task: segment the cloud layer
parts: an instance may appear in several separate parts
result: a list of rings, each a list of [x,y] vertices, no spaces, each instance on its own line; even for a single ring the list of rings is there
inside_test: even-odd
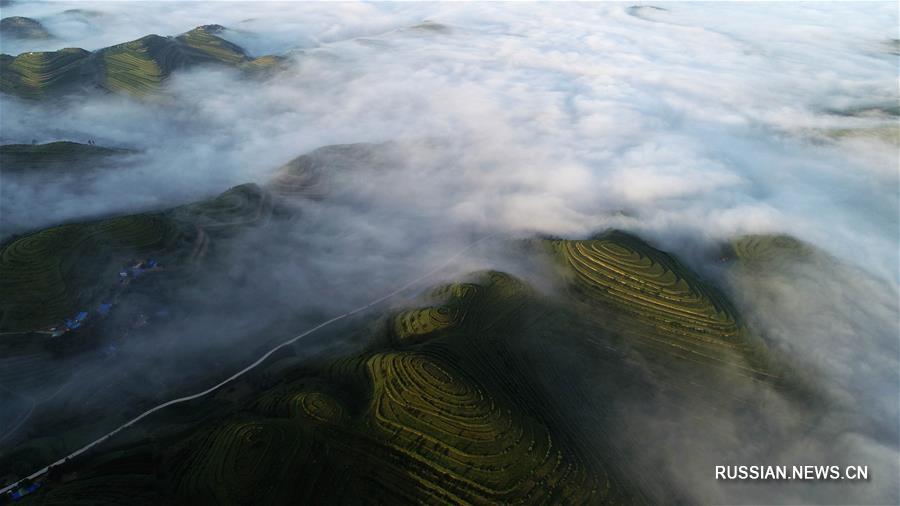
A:
[[[821,287],[810,272],[795,273],[794,281],[775,279],[765,288],[736,285],[735,298],[788,352],[824,372],[835,395],[849,400],[871,389],[880,395],[847,403],[875,422],[896,421],[897,301],[900,195],[897,144],[866,132],[897,128],[898,56],[889,51],[900,21],[897,4],[664,4],[664,9],[615,4],[506,5],[141,2],[81,3],[12,3],[3,14],[38,18],[57,38],[46,41],[1,41],[4,53],[78,46],[92,50],[152,33],[172,35],[212,22],[229,27],[224,36],[257,55],[273,53],[289,56],[287,68],[270,78],[252,79],[224,69],[197,69],[178,73],[167,83],[166,101],[149,103],[122,97],[98,96],[41,104],[0,96],[0,142],[95,139],[96,144],[141,149],[130,165],[100,174],[83,184],[3,175],[0,237],[62,221],[179,204],[249,181],[265,183],[281,163],[326,144],[397,141],[389,158],[353,174],[335,171],[344,195],[334,203],[305,205],[302,211],[320,224],[299,227],[293,240],[268,254],[286,270],[271,276],[271,300],[292,300],[329,279],[354,280],[332,288],[335,298],[373,294],[457,247],[472,231],[516,236],[537,233],[582,237],[609,227],[627,228],[683,255],[695,268],[714,273],[698,253],[709,243],[748,233],[788,233],[813,244],[848,265]],[[886,425],[871,455],[897,456],[896,426]],[[850,452],[865,446],[854,428],[843,440]],[[854,308],[847,294],[862,298],[878,293],[869,309]],[[291,254],[303,248],[308,264],[300,270]],[[765,304],[766,299],[798,304],[794,311]],[[826,356],[815,352],[820,346],[848,351]],[[493,256],[468,266],[481,267],[500,261]],[[742,286],[760,298],[741,300]],[[773,500],[798,500],[791,490]],[[703,498],[729,501],[715,490]],[[329,311],[330,305],[312,301],[310,306]],[[360,292],[359,278],[373,277]]]

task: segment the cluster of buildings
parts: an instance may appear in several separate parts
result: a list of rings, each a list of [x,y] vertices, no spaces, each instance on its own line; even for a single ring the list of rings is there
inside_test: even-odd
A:
[[[150,258],[145,260],[139,261],[129,266],[124,267],[118,274],[119,280],[118,284],[123,287],[128,285],[135,279],[140,277],[149,272],[161,271],[163,269],[155,259]],[[50,334],[51,337],[59,337],[71,331],[82,327],[91,315],[90,311],[81,310],[73,316],[65,319],[61,324],[54,325],[41,330],[42,332]],[[101,318],[108,316],[115,302],[101,302],[95,309],[96,315]]]

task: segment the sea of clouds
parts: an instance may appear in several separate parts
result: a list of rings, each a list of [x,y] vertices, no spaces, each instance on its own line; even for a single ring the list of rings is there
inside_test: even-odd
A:
[[[510,5],[390,4],[279,4],[136,2],[74,3],[11,3],[3,16],[28,15],[42,21],[57,38],[44,42],[3,41],[4,53],[75,46],[95,49],[152,33],[173,35],[213,21],[231,28],[226,36],[255,54],[289,54],[294,65],[264,83],[240,81],[230,72],[209,70],[179,74],[169,83],[176,102],[168,107],[106,97],[46,108],[3,96],[2,142],[86,140],[147,150],[146,168],[96,182],[97,201],[83,209],[85,199],[32,188],[22,190],[41,210],[5,206],[4,230],[31,228],[87,211],[100,212],[131,204],[157,205],[251,180],[264,181],[272,168],[297,155],[326,144],[438,137],[458,145],[459,166],[448,167],[420,190],[443,196],[448,215],[501,229],[584,235],[613,224],[654,232],[683,231],[714,239],[743,233],[786,232],[810,241],[893,281],[897,281],[898,185],[896,145],[866,136],[827,137],[828,130],[896,127],[896,116],[847,116],[840,111],[897,106],[897,56],[891,53],[898,11],[894,4],[664,4],[666,10],[622,4]]]
[[[44,41],[1,40],[4,54],[76,46],[93,50],[150,34],[173,35],[213,22],[229,28],[223,35],[255,55],[286,55],[286,68],[268,78],[249,78],[229,69],[205,68],[176,73],[168,82],[165,102],[99,95],[43,105],[0,95],[1,143],[71,140],[142,150],[133,164],[75,185],[71,179],[44,181],[3,175],[0,237],[60,222],[136,210],[165,208],[215,194],[242,182],[266,183],[275,168],[298,155],[332,143],[400,142],[402,163],[343,181],[363,205],[332,203],[304,211],[328,226],[306,228],[297,243],[287,242],[279,258],[305,247],[307,267],[266,274],[271,299],[291,300],[298,289],[284,273],[345,280],[348,295],[366,275],[375,277],[361,299],[405,280],[400,273],[431,265],[463,244],[469,232],[521,236],[539,233],[581,238],[613,226],[635,231],[704,271],[701,253],[709,244],[747,233],[787,233],[817,246],[847,266],[825,276],[804,271],[792,278],[774,277],[764,286],[736,283],[736,302],[783,348],[829,378],[842,414],[858,409],[878,434],[861,436],[857,421],[827,430],[809,446],[826,456],[822,441],[846,430],[841,453],[858,452],[894,473],[897,455],[898,249],[900,242],[900,177],[896,142],[878,133],[898,129],[898,20],[897,3],[792,3],[526,4],[101,2],[15,2],[3,7],[3,16],[23,15],[40,20],[56,38]],[[699,501],[727,502],[759,496],[759,488],[708,484],[701,466],[683,473],[684,490],[697,490]],[[897,497],[897,482],[881,480],[876,491],[836,499],[880,502]],[[792,490],[763,495],[774,502],[829,499]],[[670,439],[673,469],[683,447]]]

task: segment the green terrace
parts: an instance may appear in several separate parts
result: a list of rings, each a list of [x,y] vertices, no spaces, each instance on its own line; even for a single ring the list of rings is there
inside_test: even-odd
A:
[[[117,274],[123,263],[150,256],[164,258],[169,265],[180,265],[196,260],[209,250],[209,242],[240,228],[265,223],[273,212],[273,204],[268,194],[254,184],[237,186],[215,198],[163,212],[131,215],[90,222],[67,224],[12,238],[0,246],[0,290],[4,295],[0,307],[0,332],[30,333],[54,324],[78,311],[93,307],[108,298],[118,279]]]
[[[223,29],[214,24],[197,28],[174,38],[152,35],[92,52],[76,48],[67,48],[52,52],[28,52],[17,56],[3,55],[0,59],[0,91],[25,98],[38,99],[99,87],[108,91],[140,97],[159,93],[165,80],[176,70],[203,64],[218,64],[254,72],[275,67],[281,60],[271,55],[252,59],[241,48],[215,35]]]
[[[768,359],[765,344],[741,323],[733,306],[721,291],[698,277],[672,256],[656,249],[634,236],[615,230],[590,240],[557,240],[550,243],[571,281],[570,288],[575,297],[615,316],[609,319],[612,329],[664,355],[678,357],[688,361],[715,365],[753,377],[778,382],[779,374]]]
[[[111,162],[117,157],[136,153],[135,151],[126,149],[101,147],[94,144],[85,144],[67,141],[59,141],[41,144],[10,144],[0,146],[0,169],[4,172],[20,171],[34,169],[87,168]]]

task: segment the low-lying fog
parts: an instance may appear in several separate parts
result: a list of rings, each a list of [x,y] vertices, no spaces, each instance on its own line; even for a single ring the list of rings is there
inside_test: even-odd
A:
[[[39,41],[1,40],[5,54],[75,46],[93,50],[150,34],[175,35],[199,25],[217,23],[229,28],[222,35],[255,55],[286,55],[286,67],[268,78],[251,78],[228,69],[202,68],[177,73],[167,82],[166,101],[148,101],[104,95],[41,103],[0,95],[0,143],[68,140],[141,150],[126,167],[102,171],[86,183],[3,174],[0,238],[60,222],[138,210],[165,208],[212,195],[244,182],[266,183],[277,167],[298,155],[329,144],[398,141],[400,162],[372,177],[364,166],[344,181],[349,195],[365,195],[364,202],[310,203],[296,239],[269,257],[290,266],[261,278],[279,285],[268,298],[291,297],[322,309],[349,308],[360,285],[373,294],[399,285],[480,235],[550,234],[577,238],[611,227],[627,229],[683,256],[695,269],[712,272],[697,253],[710,243],[749,233],[786,233],[811,243],[846,264],[839,272],[799,272],[795,278],[769,279],[767,286],[732,286],[739,307],[803,364],[821,371],[825,388],[841,399],[841,414],[854,410],[877,427],[878,436],[859,434],[858,424],[838,422],[789,455],[798,459],[851,454],[875,476],[869,489],[797,496],[797,490],[766,492],[765,499],[777,502],[819,501],[894,502],[898,499],[898,244],[900,240],[900,175],[898,171],[898,6],[895,2],[839,4],[626,4],[397,4],[113,2],[109,3],[15,2],[3,7],[3,16],[27,16],[39,20],[55,38]],[[682,461],[676,441],[664,441],[671,470],[690,468],[676,479],[698,502],[750,501],[760,489],[715,484],[711,467]],[[337,278],[333,307],[304,291]],[[791,461],[738,462],[742,464],[829,464]],[[486,267],[502,260],[478,260],[471,267]]]

